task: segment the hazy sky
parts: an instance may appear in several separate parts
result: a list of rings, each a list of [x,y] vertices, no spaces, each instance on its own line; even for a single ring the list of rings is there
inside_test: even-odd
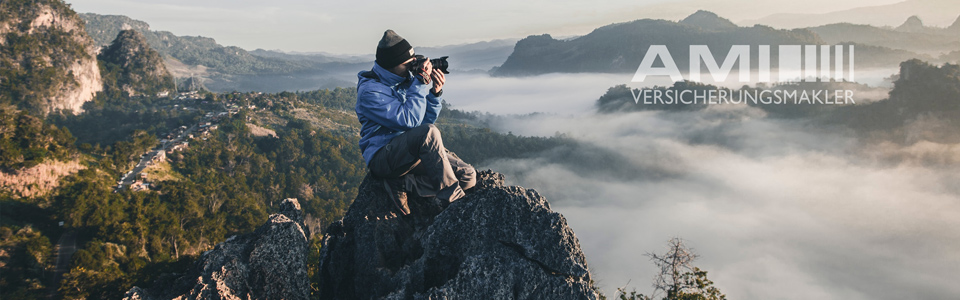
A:
[[[578,0],[546,1],[542,0],[528,1],[496,0],[462,2],[458,1],[320,1],[292,0],[254,1],[248,0],[166,1],[144,0],[67,0],[76,11],[103,14],[120,14],[148,22],[154,30],[170,31],[178,35],[198,35],[215,38],[220,44],[237,46],[252,50],[258,48],[292,51],[321,51],[335,53],[371,53],[384,29],[393,28],[416,46],[432,46],[456,44],[501,38],[521,38],[531,34],[578,35],[589,33],[594,28],[612,23],[647,18],[678,20],[700,9],[710,10],[734,21],[754,19],[776,13],[823,13],[865,6],[895,3],[901,0],[769,0],[616,0],[599,2]]]

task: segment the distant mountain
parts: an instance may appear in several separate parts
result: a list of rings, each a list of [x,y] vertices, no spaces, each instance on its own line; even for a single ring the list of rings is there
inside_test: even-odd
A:
[[[689,45],[709,45],[713,50],[726,51],[733,45],[778,45],[819,44],[823,42],[813,32],[806,30],[779,30],[764,26],[738,27],[712,13],[700,11],[680,22],[646,19],[603,26],[586,35],[565,41],[557,40],[548,35],[530,36],[517,42],[513,53],[493,74],[499,76],[516,76],[531,75],[554,72],[635,72],[650,45],[666,45],[674,58],[688,58]],[[687,69],[688,59],[675,59],[678,66],[681,70]],[[701,27],[719,25],[706,30]],[[752,51],[752,59],[756,59],[756,51]]]
[[[596,72],[627,73],[636,71],[649,47],[653,45],[666,45],[680,71],[688,70],[689,45],[708,45],[718,63],[724,59],[724,54],[733,45],[770,45],[773,49],[780,45],[840,44],[856,46],[856,66],[861,67],[892,67],[903,61],[914,58],[934,61],[936,56],[921,54],[901,49],[893,49],[882,43],[890,40],[889,35],[901,36],[905,39],[918,39],[917,34],[846,24],[841,24],[809,29],[779,30],[767,26],[739,27],[728,20],[706,11],[699,11],[679,22],[645,19],[601,27],[586,35],[568,40],[557,40],[548,35],[530,36],[517,42],[513,52],[504,64],[492,73],[497,76],[521,76],[557,72]],[[941,50],[956,44],[937,35],[925,39]],[[776,67],[778,59],[776,52],[771,52],[771,67]],[[758,61],[758,51],[751,51],[751,61]],[[823,31],[830,39],[823,39],[816,31]],[[859,34],[867,31],[873,34]]]
[[[474,43],[433,47],[414,47],[417,53],[433,58],[437,58],[441,56],[450,56],[449,60],[451,69],[461,71],[465,71],[478,70],[487,71],[504,63],[512,52],[515,44],[519,39],[500,39],[498,40],[486,41]]]
[[[909,17],[906,21],[895,29],[896,31],[905,32],[924,32],[926,28],[924,26],[922,22],[918,16],[914,15]]]
[[[879,27],[868,25],[859,25],[847,23],[839,23],[806,28],[816,33],[826,42],[832,44],[848,42],[906,50],[919,53],[936,55],[960,49],[960,41],[957,37],[960,32],[960,25],[956,25],[957,29],[947,28],[926,27],[919,18],[914,15],[897,28],[885,27]],[[956,24],[960,24],[959,17]]]
[[[517,42],[514,51],[504,64],[495,71],[493,75],[504,76],[518,76],[557,72],[635,72],[650,45],[666,45],[673,57],[688,57],[690,45],[707,44],[713,49],[722,49],[726,51],[731,45],[756,44],[776,45],[787,44],[818,44],[823,42],[813,33],[806,30],[777,30],[766,26],[742,27],[734,27],[726,30],[718,29],[707,31],[698,26],[663,20],[642,19],[630,22],[614,24],[601,27],[586,35],[567,41],[556,40],[549,35],[531,36]],[[688,61],[684,59],[676,59],[677,66],[682,70],[687,69]],[[697,17],[698,23],[705,24],[704,19]],[[754,51],[752,59],[757,55]]]
[[[863,24],[877,26],[896,26],[901,24],[900,22],[911,16],[920,16],[929,24],[936,24],[940,26],[944,26],[955,20],[960,13],[960,1],[948,0],[908,0],[892,4],[864,7],[819,14],[780,13],[752,20],[746,20],[737,23],[744,25],[762,24],[778,28],[797,28],[818,26],[835,23],[839,21],[855,24]]]
[[[152,31],[147,23],[124,16],[116,15],[101,15],[90,13],[79,14],[86,23],[86,29],[89,35],[100,45],[108,45],[121,30],[131,29],[140,32],[151,47],[164,56],[173,58],[187,65],[196,66],[203,66],[215,72],[232,75],[245,75],[286,73],[302,71],[316,67],[314,64],[252,55],[244,49],[237,47],[220,45],[212,38],[196,36],[179,36],[167,31]]]
[[[137,31],[130,29],[120,31],[116,38],[111,45],[104,48],[98,56],[104,69],[109,70],[104,73],[105,90],[110,91],[120,92],[127,96],[155,95],[162,92],[175,93],[174,79],[167,70],[162,59],[158,53],[149,47],[143,35]]]
[[[678,23],[698,27],[704,30],[715,31],[731,30],[737,28],[738,26],[729,20],[718,16],[717,14],[707,11],[699,10],[698,11],[682,20]]]
[[[82,31],[83,23],[74,11],[64,2],[57,0],[41,0],[37,1],[0,1],[0,104],[12,105],[38,115],[61,110],[81,112],[83,104],[93,99],[96,93],[102,89],[101,75],[95,58],[96,48],[88,35]]]

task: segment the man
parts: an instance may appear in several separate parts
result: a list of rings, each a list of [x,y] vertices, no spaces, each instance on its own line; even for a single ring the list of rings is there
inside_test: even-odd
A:
[[[464,196],[464,190],[475,186],[475,169],[445,149],[438,129],[434,124],[442,107],[441,96],[445,78],[442,72],[434,70],[428,60],[421,70],[411,70],[415,61],[413,48],[407,41],[391,30],[387,30],[378,44],[375,63],[372,70],[358,73],[356,113],[362,126],[359,146],[370,171],[376,177],[383,179],[383,184],[397,209],[403,216],[410,213],[406,192],[414,192],[421,197],[434,199],[443,207]],[[423,75],[415,75],[410,71],[417,71]]]

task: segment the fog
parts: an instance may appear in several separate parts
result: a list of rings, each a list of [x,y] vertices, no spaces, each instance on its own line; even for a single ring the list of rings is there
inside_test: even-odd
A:
[[[479,111],[497,114],[527,114],[541,112],[565,115],[579,115],[592,113],[594,102],[611,87],[620,84],[625,84],[633,88],[651,87],[655,85],[668,86],[673,84],[666,76],[651,77],[643,83],[631,82],[633,74],[621,73],[555,73],[518,78],[506,77],[492,77],[482,73],[467,73],[453,72],[447,76],[447,82],[444,88],[444,99],[458,109],[469,111]],[[889,77],[899,71],[894,68],[857,70],[857,81],[873,87],[885,88],[881,90],[857,91],[854,96],[858,104],[886,98],[886,88],[892,87]],[[722,84],[706,82],[729,88],[741,88],[745,83],[728,83]],[[733,72],[730,78],[736,78],[736,72]]]
[[[960,288],[954,281],[960,266],[960,205],[960,176],[956,172],[960,146],[923,143],[904,148],[890,144],[866,144],[845,130],[767,118],[761,110],[744,106],[712,106],[703,111],[675,113],[649,112],[597,115],[590,112],[593,102],[610,86],[629,82],[629,76],[611,75],[567,74],[519,78],[462,77],[458,87],[452,78],[444,97],[458,108],[516,114],[542,111],[546,114],[494,118],[491,125],[495,130],[525,135],[551,136],[560,131],[589,146],[558,153],[544,153],[538,158],[501,160],[477,166],[505,173],[508,183],[539,190],[566,219],[578,236],[595,279],[609,297],[622,285],[649,295],[656,268],[643,254],[647,252],[663,252],[668,239],[681,236],[702,257],[693,264],[707,271],[717,287],[731,299],[932,299],[957,298]],[[575,162],[578,152],[604,152],[605,164]]]

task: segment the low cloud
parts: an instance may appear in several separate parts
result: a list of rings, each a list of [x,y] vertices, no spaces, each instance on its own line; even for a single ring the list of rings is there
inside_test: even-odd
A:
[[[956,174],[958,146],[953,144],[916,143],[906,147],[893,144],[864,144],[846,130],[768,118],[761,110],[745,106],[712,106],[700,112],[642,112],[602,115],[585,112],[574,114],[560,110],[529,116],[499,117],[489,120],[494,129],[523,135],[552,136],[559,131],[589,146],[578,149],[556,150],[536,158],[493,161],[485,166],[506,174],[509,183],[536,189],[550,200],[555,210],[564,214],[580,240],[596,279],[608,295],[630,282],[628,288],[649,294],[651,280],[657,271],[643,254],[647,252],[662,252],[668,238],[682,236],[702,257],[694,264],[710,272],[709,276],[730,299],[851,299],[956,298],[960,290],[952,281],[960,261],[960,234],[955,230],[960,224],[960,176]],[[488,93],[489,102],[471,102],[472,107],[495,108],[484,104],[519,101],[536,93],[530,91],[525,95],[503,96],[499,92]],[[503,92],[523,87],[524,78],[497,83]],[[604,89],[565,105],[587,107]],[[545,88],[545,95],[561,95],[556,86],[534,80],[528,83]],[[578,86],[570,86],[567,94],[575,94]],[[892,156],[916,159],[888,159]],[[501,96],[512,100],[493,100]]]

